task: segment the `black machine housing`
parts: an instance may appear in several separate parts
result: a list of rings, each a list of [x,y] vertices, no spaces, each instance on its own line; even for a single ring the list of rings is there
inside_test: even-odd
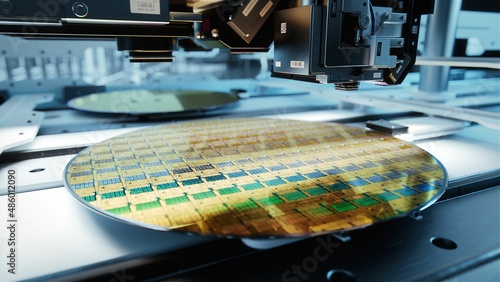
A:
[[[415,63],[421,15],[433,13],[434,1],[376,1],[325,0],[325,2],[278,11],[275,15],[274,34],[275,51],[274,58],[274,76],[323,83],[336,83],[337,87],[344,90],[357,89],[358,82],[367,80],[380,81],[386,84],[400,84]]]
[[[228,0],[205,2],[178,0],[111,0],[107,1],[87,0],[43,0],[28,4],[25,0],[0,0],[0,34],[30,38],[104,38],[117,39],[119,50],[128,51],[132,62],[167,62],[173,59],[172,52],[181,47],[188,51],[195,51],[219,48],[235,53],[267,52],[274,40],[274,51],[273,76],[284,78],[323,83],[335,83],[337,88],[347,90],[357,89],[359,81],[375,81],[381,84],[400,84],[415,63],[421,15],[433,13],[434,0],[318,0],[305,4],[301,1],[271,0]]]

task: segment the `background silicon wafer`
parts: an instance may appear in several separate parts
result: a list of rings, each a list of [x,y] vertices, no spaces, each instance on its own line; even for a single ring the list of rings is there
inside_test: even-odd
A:
[[[113,138],[84,150],[69,163],[65,172],[66,185],[74,196],[92,209],[117,219],[151,228],[205,234],[251,237],[274,236],[304,236],[363,227],[418,210],[434,202],[444,191],[447,180],[446,174],[440,163],[428,153],[409,143],[380,134],[338,124],[249,118],[245,119],[222,119],[175,123],[153,127]]]
[[[68,101],[67,105],[72,108],[83,111],[114,114],[125,114],[138,115],[151,114],[174,113],[189,111],[206,110],[213,110],[236,102],[240,99],[237,94],[233,93],[214,92],[194,90],[156,90],[135,89],[129,90],[95,93],[74,98]]]

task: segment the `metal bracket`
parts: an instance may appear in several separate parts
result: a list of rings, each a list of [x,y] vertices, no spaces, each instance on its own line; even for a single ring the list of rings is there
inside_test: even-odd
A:
[[[341,232],[339,233],[335,233],[331,235],[333,237],[337,239],[343,243],[346,243],[350,241],[351,239],[352,238],[344,233],[346,232]]]
[[[52,94],[38,94],[36,95],[18,95],[8,99],[5,103],[0,106],[0,154],[5,150],[31,142],[35,139],[45,114],[45,113],[33,110],[37,104],[53,101],[54,95]]]
[[[380,132],[385,133],[392,135],[400,134],[404,134],[408,133],[408,126],[403,125],[391,122],[386,120],[380,119],[381,120],[370,121],[366,121],[366,127]]]
[[[423,218],[423,217],[420,213],[420,211],[416,211],[412,213],[409,216],[414,219],[418,221],[422,220]]]
[[[300,237],[296,238],[278,238],[260,239],[242,238],[241,241],[247,246],[254,249],[262,250],[269,249],[288,244],[298,241],[303,240],[308,238],[306,237]]]

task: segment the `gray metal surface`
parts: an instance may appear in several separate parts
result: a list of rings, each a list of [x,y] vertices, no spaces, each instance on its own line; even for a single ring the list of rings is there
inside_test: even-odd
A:
[[[40,103],[51,101],[53,98],[53,94],[40,94],[36,95],[20,95],[7,100],[0,108],[0,155],[4,150],[31,142],[35,139],[45,114],[44,112],[37,111],[33,111],[36,105]]]

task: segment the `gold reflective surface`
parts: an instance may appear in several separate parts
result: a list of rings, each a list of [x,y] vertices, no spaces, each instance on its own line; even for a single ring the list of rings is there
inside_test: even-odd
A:
[[[170,113],[199,110],[209,110],[221,107],[239,100],[237,95],[233,94],[218,92],[183,90],[148,90],[139,89],[135,90],[131,90],[96,93],[74,98],[68,101],[68,106],[72,108],[84,111],[103,113],[124,114],[131,114],[135,115],[142,114],[149,114]]]
[[[83,151],[68,164],[65,173],[66,185],[75,197],[95,210],[117,219],[152,228],[205,234],[251,237],[282,236],[304,236],[363,227],[420,209],[436,200],[444,191],[447,179],[444,169],[430,154],[413,145],[389,136],[337,124],[265,119],[242,118],[173,123],[125,134],[95,145]]]

